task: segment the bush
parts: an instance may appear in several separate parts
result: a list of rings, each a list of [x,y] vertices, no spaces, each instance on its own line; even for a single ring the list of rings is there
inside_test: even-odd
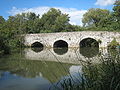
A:
[[[10,50],[8,46],[8,44],[7,46],[2,36],[0,36],[0,54],[9,54]]]
[[[65,78],[63,82],[58,81],[63,89],[61,90],[120,90],[120,55],[118,54],[111,55],[113,54],[111,54],[108,58],[104,58],[102,55],[100,59],[99,58],[100,62],[99,64],[91,63],[85,63],[87,64],[83,65],[82,70],[83,71],[82,76],[81,73],[78,73],[80,76],[76,78],[75,80],[73,78],[69,79],[71,78]],[[76,84],[76,81],[74,80],[80,81],[78,82],[80,83]],[[56,89],[59,90],[61,89]],[[57,84],[58,86],[58,83]]]
[[[115,37],[108,46],[110,49],[115,49],[118,45],[119,47],[119,43],[116,41]]]

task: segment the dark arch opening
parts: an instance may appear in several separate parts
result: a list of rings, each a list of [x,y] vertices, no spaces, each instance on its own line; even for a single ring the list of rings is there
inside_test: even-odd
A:
[[[55,42],[53,46],[55,48],[68,48],[68,43],[62,40],[59,40]]]
[[[40,48],[44,47],[43,44],[42,44],[39,42],[34,42],[31,46],[31,47],[35,47]]]
[[[80,53],[84,56],[88,58],[91,58],[99,54],[99,43],[94,39],[90,38],[87,38],[83,39],[80,43]]]
[[[42,51],[44,47],[43,44],[42,44],[39,42],[35,42],[31,45],[31,49],[36,52],[41,52]]]
[[[80,47],[99,47],[99,43],[94,39],[90,38],[85,38],[87,39],[83,39],[80,43]]]
[[[63,54],[67,53],[68,49],[68,43],[62,40],[59,40],[55,42],[53,46],[55,48],[53,48],[55,53],[59,55],[63,55]]]

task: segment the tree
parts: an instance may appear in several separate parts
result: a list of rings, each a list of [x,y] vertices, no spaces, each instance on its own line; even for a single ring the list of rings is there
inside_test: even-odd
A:
[[[116,0],[114,4],[113,10],[114,11],[110,13],[107,17],[108,18],[103,18],[100,23],[100,25],[104,30],[115,31],[119,31],[120,29],[119,30],[120,26],[120,1],[118,0]]]
[[[113,11],[113,15],[117,22],[120,22],[120,1],[118,0],[114,3]]]
[[[83,16],[82,23],[83,21],[84,26],[93,26],[97,27],[101,24],[100,23],[102,20],[107,18],[110,13],[109,10],[96,8],[92,8],[87,11],[89,12],[86,12]]]
[[[35,33],[37,29],[36,25],[36,21],[39,19],[39,15],[34,14],[36,13],[29,12],[27,13],[18,14],[14,16],[10,16],[8,20],[7,21],[7,27],[10,29],[8,30],[12,29],[10,30],[15,30],[16,34],[20,33],[18,34],[29,33]]]
[[[69,25],[69,19],[67,14],[62,14],[62,15],[57,17],[55,21],[55,23],[52,28],[54,31],[55,32],[60,32],[64,30],[65,31],[66,30],[68,25]]]
[[[112,31],[119,31],[120,25],[120,1],[117,1],[114,3],[113,12],[110,13],[106,19],[102,19],[101,23],[100,24],[101,26],[107,28],[107,30]]]
[[[8,45],[6,45],[5,41],[6,43],[6,38],[4,33],[3,35],[3,31],[5,31],[5,29],[4,29],[6,21],[5,20],[1,15],[0,18],[0,54],[8,54],[9,53],[9,49]]]
[[[112,16],[113,17],[112,26],[114,30],[120,30],[119,27],[120,29],[120,1],[118,0],[114,3],[114,4]]]
[[[1,30],[5,23],[5,19],[1,16],[0,17],[0,30]]]
[[[67,25],[69,25],[69,19],[68,14],[66,14],[60,13],[62,12],[58,9],[59,10],[52,8],[46,13],[42,15],[44,16],[42,16],[39,23],[38,24],[38,25],[42,31],[43,32],[48,32],[46,31],[51,32],[60,32],[64,30],[66,30]]]
[[[1,24],[5,23],[5,19],[1,16],[0,17],[0,24]]]

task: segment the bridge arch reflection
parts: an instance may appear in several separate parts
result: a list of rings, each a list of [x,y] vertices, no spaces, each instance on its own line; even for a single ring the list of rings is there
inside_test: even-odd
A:
[[[80,41],[79,45],[80,49],[79,50],[80,54],[84,56],[85,57],[90,58],[94,57],[99,54],[99,42],[93,38],[87,37],[89,38],[84,38],[84,39]]]
[[[63,55],[68,52],[68,48],[53,48],[54,52],[59,55]]]
[[[94,58],[92,62],[98,62],[96,58],[98,58],[98,55],[97,54],[89,56],[85,56],[85,52],[84,54],[79,51],[79,48],[69,48],[65,51],[68,51],[64,53],[56,53],[55,49],[53,48],[47,49],[49,48],[44,48],[42,52],[39,52],[37,53],[29,48],[25,49],[25,55],[26,59],[33,60],[52,61],[58,62],[69,63],[78,64],[82,62],[84,62],[88,59],[90,58]]]
[[[80,48],[79,50],[80,54],[84,56],[84,57],[91,58],[97,56],[99,53],[99,48],[95,47],[94,48],[90,47],[86,47],[88,48],[85,47],[84,48]]]

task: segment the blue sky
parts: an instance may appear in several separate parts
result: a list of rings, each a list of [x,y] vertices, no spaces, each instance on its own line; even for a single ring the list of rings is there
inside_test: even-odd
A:
[[[33,12],[37,14],[40,14],[42,17],[42,14],[46,13],[49,9],[53,7],[54,8],[59,9],[63,12],[61,13],[65,13],[69,14],[70,18],[70,23],[72,24],[79,25],[83,24],[81,22],[82,17],[85,12],[87,12],[88,9],[93,8],[99,8],[112,10],[113,4],[115,0],[1,0],[0,7],[0,16],[2,16],[6,19],[8,19],[8,16],[14,15],[19,13],[26,12]]]

